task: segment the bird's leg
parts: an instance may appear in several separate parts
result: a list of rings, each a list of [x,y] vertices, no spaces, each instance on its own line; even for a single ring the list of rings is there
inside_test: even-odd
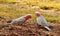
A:
[[[42,26],[37,24],[38,27],[40,27]]]
[[[23,25],[21,24],[23,23],[18,23],[19,26]]]
[[[38,24],[37,25],[39,29],[41,28],[42,30],[44,27]]]
[[[23,24],[23,22],[18,22],[17,24],[20,26],[24,25]]]

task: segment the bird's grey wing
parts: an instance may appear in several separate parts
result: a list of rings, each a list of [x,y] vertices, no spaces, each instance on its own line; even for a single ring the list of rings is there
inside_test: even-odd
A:
[[[41,23],[45,26],[49,26],[49,25],[45,18],[43,17],[42,16]]]

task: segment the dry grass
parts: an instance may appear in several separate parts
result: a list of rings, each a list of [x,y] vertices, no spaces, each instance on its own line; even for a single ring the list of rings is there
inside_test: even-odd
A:
[[[59,11],[55,10],[49,10],[51,9],[47,10],[43,10],[45,9],[42,10],[40,7],[36,6],[27,5],[23,6],[19,4],[0,4],[0,17],[2,17],[8,20],[11,19],[17,18],[27,14],[32,14],[32,18],[30,18],[34,20],[36,18],[35,13],[37,11],[39,11],[47,20],[48,21],[55,21],[60,22],[60,15]],[[3,5],[4,5],[4,6],[3,7]],[[56,19],[56,17],[57,17],[57,18]]]

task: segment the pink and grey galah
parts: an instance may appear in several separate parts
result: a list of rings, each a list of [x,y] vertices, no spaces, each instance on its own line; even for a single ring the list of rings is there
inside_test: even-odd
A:
[[[25,22],[33,16],[31,14],[27,14],[27,15],[20,17],[16,19],[11,20],[10,24],[14,24],[17,23],[21,24]],[[8,22],[9,22],[9,21],[8,20]]]
[[[48,27],[50,26],[46,20],[41,14],[40,12],[36,12],[35,15],[37,16],[37,20],[36,18],[38,25],[44,26],[43,27],[50,31],[52,29]]]

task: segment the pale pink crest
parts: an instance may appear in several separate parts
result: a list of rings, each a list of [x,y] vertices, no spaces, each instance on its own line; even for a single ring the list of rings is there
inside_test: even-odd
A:
[[[40,12],[35,12],[35,14],[37,17],[41,16]]]

